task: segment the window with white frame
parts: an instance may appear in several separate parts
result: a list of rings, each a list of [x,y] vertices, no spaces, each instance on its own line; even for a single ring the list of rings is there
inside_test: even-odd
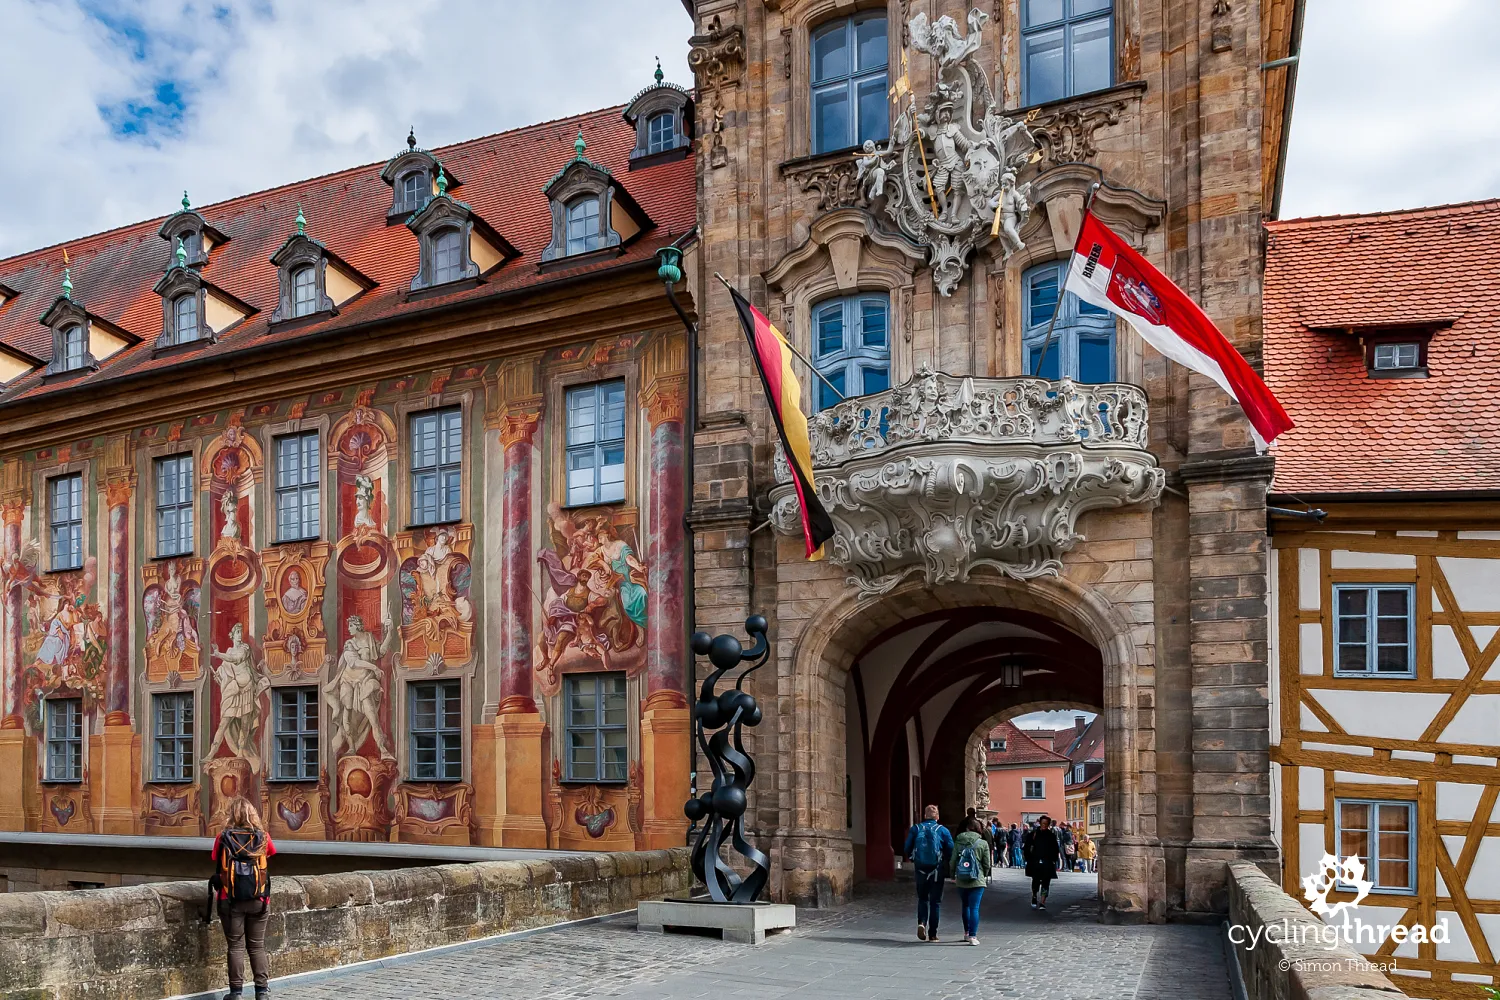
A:
[[[165,557],[190,554],[194,546],[194,511],[193,456],[188,454],[157,458],[154,463],[156,494],[156,556]]]
[[[1022,0],[1022,74],[1023,104],[1034,105],[1111,87],[1114,79],[1113,0]]]
[[[600,225],[600,200],[597,195],[589,194],[572,201],[566,208],[566,254],[570,255],[582,253],[598,249],[602,244],[603,236]]]
[[[860,145],[866,140],[883,141],[889,136],[887,19],[884,13],[863,13],[829,22],[813,31],[810,42],[811,80],[811,153],[817,154]]]
[[[1091,826],[1103,825],[1103,806],[1099,804],[1089,805],[1089,817],[1088,821]]]
[[[1414,676],[1415,652],[1414,618],[1415,588],[1411,585],[1392,585],[1338,584],[1334,586],[1335,624],[1335,675],[1353,675]]]
[[[671,111],[663,111],[652,116],[647,123],[647,153],[654,153],[661,152],[674,147],[676,139],[675,113]]]
[[[1038,778],[1023,779],[1023,793],[1022,797],[1025,799],[1041,799],[1045,797],[1044,786],[1044,779]]]
[[[44,701],[45,751],[44,779],[51,782],[77,782],[82,780],[83,726],[81,698],[49,698]]]
[[[1335,803],[1337,852],[1342,857],[1358,856],[1365,865],[1366,878],[1374,882],[1374,892],[1413,894],[1416,888],[1415,837],[1415,804],[1411,802],[1344,799],[1337,799]]]
[[[625,495],[625,383],[623,379],[568,388],[565,397],[567,488],[567,505],[574,506],[621,501]]]
[[[1080,783],[1084,781],[1085,767],[1083,764],[1076,764],[1073,770],[1073,782],[1076,784]]]
[[[1022,278],[1023,336],[1027,373],[1055,380],[1065,376],[1083,384],[1115,381],[1116,326],[1113,316],[1105,310],[1084,301],[1070,291],[1065,295],[1055,323],[1051,320],[1058,307],[1058,294],[1068,262],[1048,262],[1028,269]],[[1046,343],[1049,324],[1053,327],[1051,342]]]
[[[1373,368],[1378,371],[1390,371],[1419,368],[1420,364],[1421,345],[1417,343],[1382,343],[1374,346],[1373,359]]]
[[[1003,739],[993,739],[989,741],[989,749],[993,751],[1004,751],[1006,748],[1006,741]]]
[[[82,566],[82,473],[53,477],[47,481],[49,541],[49,568],[54,571],[78,569]]]
[[[624,782],[627,778],[626,679],[624,673],[569,674],[565,679],[567,706],[567,779],[571,781],[606,782]]]
[[[61,340],[63,359],[61,370],[72,371],[84,367],[87,357],[87,335],[84,327],[80,324],[74,324],[67,327],[62,331]]]
[[[460,230],[450,228],[434,236],[432,243],[433,250],[432,281],[434,285],[455,281],[464,276],[464,270]]]
[[[275,750],[274,777],[279,780],[294,781],[316,780],[318,776],[319,758],[318,713],[318,691],[316,687],[284,687],[274,691],[273,720]]]
[[[822,378],[817,380],[817,410],[826,409],[839,401],[839,394],[846,398],[883,391],[891,385],[891,355],[889,321],[889,296],[883,293],[863,293],[819,302],[811,310],[814,363]]]
[[[437,682],[415,683],[409,686],[409,769],[412,780],[457,781],[462,779],[462,720],[460,682],[454,680]]]
[[[404,175],[400,180],[399,185],[401,210],[415,212],[421,209],[431,197],[432,186],[425,171],[418,170]]]
[[[320,445],[317,431],[280,436],[275,439],[275,495],[277,540],[283,542],[318,538],[320,531]]]
[[[462,416],[460,407],[416,413],[410,417],[412,523],[418,525],[454,522],[462,518]]]
[[[299,267],[292,275],[292,314],[294,318],[308,316],[318,311],[318,296],[316,271],[313,265]]]
[[[198,340],[200,335],[198,312],[198,296],[196,292],[189,292],[181,295],[173,301],[173,334],[171,340],[171,344],[184,344]]]
[[[194,705],[192,692],[173,692],[152,695],[153,780],[161,782],[183,782],[192,780],[194,763]]]

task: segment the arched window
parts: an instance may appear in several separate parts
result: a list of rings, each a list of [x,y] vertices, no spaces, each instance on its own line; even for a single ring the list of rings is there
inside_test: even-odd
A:
[[[570,255],[591,251],[599,248],[602,241],[599,222],[600,216],[600,207],[599,198],[594,195],[588,195],[574,201],[566,207],[566,253]]]
[[[71,371],[84,367],[87,346],[85,331],[82,325],[74,324],[65,328],[62,332],[63,371]]]
[[[648,140],[647,153],[654,153],[668,150],[674,146],[676,137],[675,120],[675,114],[670,111],[664,111],[652,116],[648,122]]]
[[[292,281],[293,317],[301,317],[313,314],[317,311],[317,290],[316,273],[313,266],[309,265],[298,268],[293,272]]]
[[[440,284],[457,280],[463,276],[463,265],[461,247],[461,233],[456,229],[448,229],[433,237],[433,284]]]
[[[889,321],[889,296],[883,293],[863,293],[850,296],[825,300],[812,308],[813,359],[818,372],[845,398],[879,392],[890,387],[891,355]],[[838,402],[840,398],[819,378],[815,394],[818,409],[824,409]]]
[[[1027,373],[1055,380],[1063,376],[1085,383],[1112,382],[1116,377],[1115,350],[1116,326],[1113,316],[1105,310],[1085,302],[1070,292],[1065,295],[1053,329],[1051,343],[1044,362],[1041,357],[1049,323],[1057,306],[1059,289],[1067,262],[1051,262],[1028,269],[1023,276],[1023,308],[1024,344]]]
[[[430,185],[424,171],[414,171],[403,176],[400,181],[401,200],[404,208],[414,212],[422,208],[431,197]]]
[[[889,135],[887,18],[883,13],[870,13],[836,20],[819,27],[811,37],[812,135],[811,152],[815,154],[859,145],[866,140],[884,141]]]
[[[196,293],[190,292],[178,297],[173,304],[173,330],[174,336],[173,343],[180,344],[191,342],[199,338],[198,302]]]
[[[1115,55],[1113,45],[1113,0],[1023,0],[1022,40],[1023,104],[1034,105],[1107,88],[1113,85]]]

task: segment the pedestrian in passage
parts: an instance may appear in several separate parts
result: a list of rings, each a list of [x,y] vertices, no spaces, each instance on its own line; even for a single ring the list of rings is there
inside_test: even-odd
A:
[[[1052,826],[1050,817],[1043,815],[1037,822],[1037,826],[1028,836],[1024,849],[1027,876],[1032,879],[1032,908],[1045,910],[1051,882],[1056,876],[1059,854],[1058,833]]]
[[[1069,857],[1069,849],[1072,843],[1072,834],[1069,824],[1065,821],[1055,830],[1058,840],[1058,862],[1057,867],[1059,872],[1070,870]]]
[[[270,893],[267,859],[276,852],[254,805],[239,796],[229,803],[227,826],[215,840],[210,853],[216,870],[210,881],[216,896],[218,910],[226,940],[229,987],[226,1000],[240,998],[243,994],[245,961],[248,954],[256,1000],[268,997],[268,962],[265,945]]]
[[[1064,869],[1070,873],[1076,871],[1077,847],[1077,835],[1071,824],[1065,823],[1062,834],[1063,842]]]
[[[1009,830],[1009,849],[1011,856],[1011,865],[1018,868],[1023,866],[1022,847],[1023,834],[1016,824],[1012,823]]]
[[[937,941],[944,878],[954,846],[953,838],[949,831],[939,823],[939,811],[937,805],[927,805],[924,811],[924,819],[910,828],[906,840],[903,853],[913,865],[917,899],[917,936],[919,940]]]
[[[1095,841],[1085,833],[1079,846],[1079,860],[1082,870],[1086,873],[1094,871],[1093,864],[1095,856]]]
[[[965,821],[955,842],[950,872],[960,893],[965,943],[975,946],[979,944],[977,934],[981,901],[992,870],[989,847],[982,834],[982,826],[977,820],[970,818]]]

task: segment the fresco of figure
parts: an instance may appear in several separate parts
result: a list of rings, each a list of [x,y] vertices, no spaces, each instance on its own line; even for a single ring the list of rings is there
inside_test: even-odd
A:
[[[598,665],[632,671],[642,665],[648,604],[647,571],[630,544],[608,516],[568,515],[555,505],[548,509],[553,548],[543,548],[537,558],[543,567],[546,593],[542,634],[536,649],[537,669],[542,672],[544,688],[555,685],[559,667]]]
[[[303,587],[301,573],[298,569],[291,569],[287,573],[285,590],[281,593],[281,606],[287,615],[300,615],[307,605],[308,591]]]
[[[147,641],[148,656],[159,657],[168,651],[180,655],[190,647],[194,649],[198,648],[196,589],[184,595],[182,582],[175,563],[169,563],[167,579],[163,582],[160,599],[153,606],[146,609],[151,626],[151,633]]]
[[[269,680],[255,668],[252,649],[244,640],[244,631],[242,623],[235,623],[230,630],[230,644],[223,652],[214,647],[211,651],[211,661],[219,661],[212,669],[219,688],[219,723],[206,758],[211,760],[222,745],[227,744],[234,754],[251,762],[253,770],[259,770],[259,757],[254,736],[258,714],[258,699],[270,686]]]
[[[372,513],[375,496],[374,480],[369,476],[360,474],[355,476],[355,499],[356,511],[353,523],[354,529],[361,529],[380,530]]]
[[[390,620],[383,621],[381,640],[365,630],[361,617],[354,615],[347,620],[349,633],[337,662],[337,672],[323,688],[333,726],[331,756],[336,760],[343,748],[357,754],[368,733],[373,735],[382,758],[395,759],[380,723],[379,715],[383,694],[383,679],[380,660],[394,648],[396,641],[395,627]]]

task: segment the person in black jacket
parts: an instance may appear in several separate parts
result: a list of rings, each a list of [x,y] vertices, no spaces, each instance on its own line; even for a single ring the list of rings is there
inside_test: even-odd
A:
[[[1026,864],[1025,872],[1032,882],[1032,908],[1045,910],[1051,881],[1056,877],[1060,846],[1057,832],[1052,826],[1050,817],[1043,815],[1038,821],[1035,829],[1029,832],[1023,840],[1023,854]]]

